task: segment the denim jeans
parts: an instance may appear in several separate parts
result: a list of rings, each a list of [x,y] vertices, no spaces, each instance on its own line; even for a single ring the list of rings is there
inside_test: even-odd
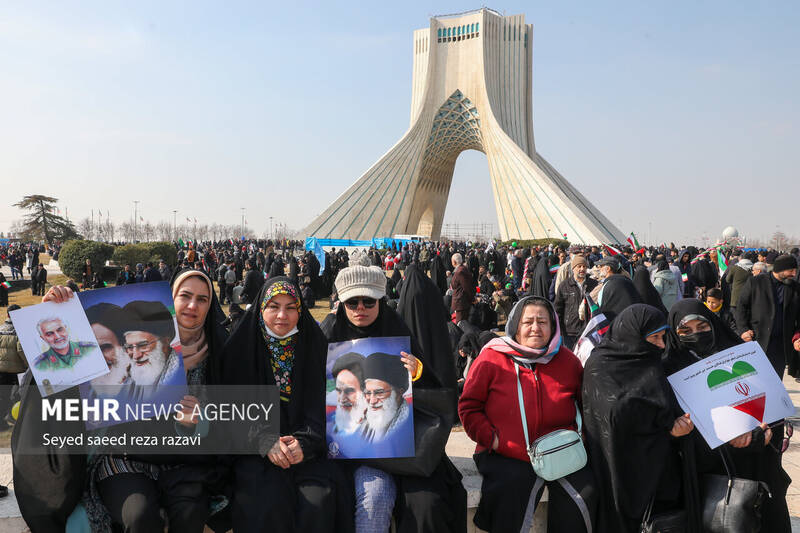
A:
[[[365,466],[359,466],[354,473],[356,503],[355,524],[357,533],[385,533],[389,531],[396,495],[396,485],[391,475],[380,470]]]

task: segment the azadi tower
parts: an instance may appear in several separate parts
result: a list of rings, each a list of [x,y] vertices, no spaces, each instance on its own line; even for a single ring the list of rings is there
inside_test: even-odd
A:
[[[525,24],[524,15],[506,16],[485,8],[463,14],[431,18],[429,28],[416,30],[413,37],[413,72],[410,127],[400,140],[305,229],[305,235],[321,238],[371,239],[404,234],[420,234],[439,240],[456,159],[466,149],[480,150],[487,156],[501,236],[505,239],[562,238],[565,234],[572,243],[617,243],[626,241],[624,235],[535,150],[532,114],[532,25]]]

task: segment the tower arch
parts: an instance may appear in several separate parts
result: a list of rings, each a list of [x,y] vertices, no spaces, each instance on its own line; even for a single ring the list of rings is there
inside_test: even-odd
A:
[[[519,238],[567,237],[573,243],[623,242],[626,238],[600,211],[535,150],[532,109],[532,25],[526,24],[523,15],[503,16],[492,10],[484,8],[463,14],[431,18],[430,27],[414,31],[411,113],[411,125],[401,139],[320,215],[305,228],[306,235],[324,238],[366,239],[392,236],[399,233],[421,233],[438,240],[440,233],[457,157],[463,150],[474,149],[487,155],[500,233],[504,239]]]

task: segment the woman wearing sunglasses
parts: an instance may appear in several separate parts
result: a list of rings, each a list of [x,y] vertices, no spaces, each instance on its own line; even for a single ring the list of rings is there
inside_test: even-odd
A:
[[[791,429],[785,432],[782,421],[769,427],[765,424],[751,432],[739,436],[716,450],[711,450],[699,432],[693,431],[679,441],[683,458],[684,491],[690,490],[702,497],[700,483],[704,474],[727,475],[721,453],[730,459],[735,477],[766,482],[773,497],[765,499],[761,512],[762,522],[761,531],[780,533],[792,531],[786,500],[786,494],[790,479],[781,465],[782,452],[788,446],[788,442],[784,445],[784,438],[791,435]],[[671,308],[668,319],[667,348],[663,360],[665,372],[668,376],[704,358],[741,343],[733,331],[699,300],[691,298],[679,301]],[[701,518],[702,501],[695,501],[697,508],[687,510],[688,518],[698,525]],[[683,410],[674,401],[676,413],[682,414]]]
[[[438,506],[437,490],[444,485],[435,473],[425,481],[425,489],[410,491],[414,480],[406,479],[414,476],[396,476],[375,468],[369,467],[356,460],[350,460],[345,464],[338,462],[352,476],[355,486],[355,526],[357,532],[376,531],[388,531],[397,499],[397,509],[394,513],[398,532],[425,530],[446,532],[451,530],[450,509],[446,506]],[[422,353],[416,339],[400,316],[386,304],[386,276],[380,268],[363,264],[356,264],[341,270],[336,279],[335,287],[340,299],[338,306],[322,323],[321,327],[329,342],[339,342],[361,338],[405,336],[410,338],[411,351],[418,355]],[[438,380],[427,364],[414,355],[403,352],[401,358],[415,385],[438,387]]]

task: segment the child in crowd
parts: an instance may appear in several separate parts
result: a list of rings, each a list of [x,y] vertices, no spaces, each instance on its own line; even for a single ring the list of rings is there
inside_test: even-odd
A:
[[[719,317],[723,323],[731,328],[731,330],[736,331],[736,325],[734,316],[729,306],[725,305],[721,289],[715,287],[715,288],[708,289],[705,301],[706,307]]]

